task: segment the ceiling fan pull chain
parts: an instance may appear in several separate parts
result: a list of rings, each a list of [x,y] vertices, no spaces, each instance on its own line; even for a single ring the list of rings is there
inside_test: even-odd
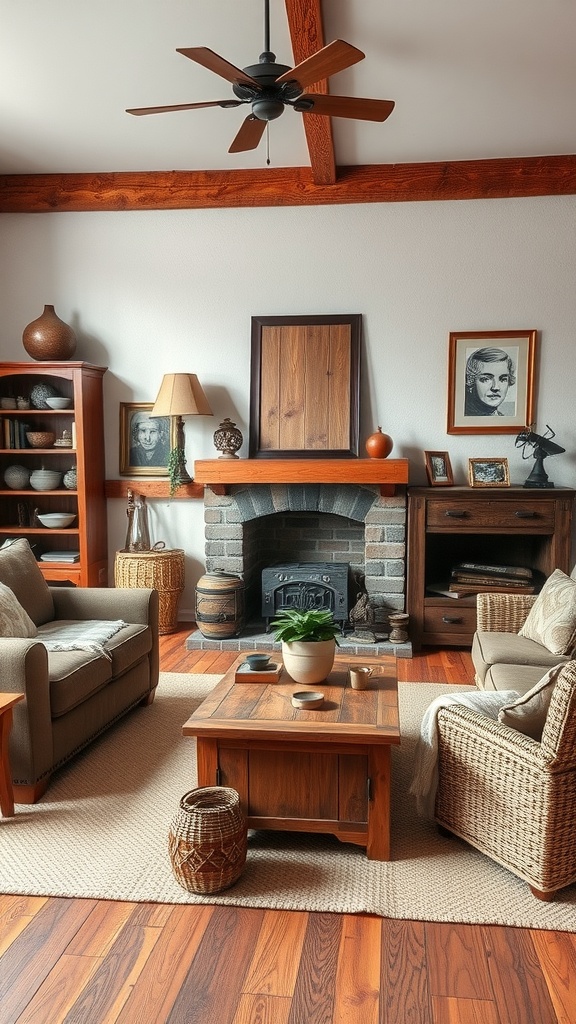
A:
[[[269,122],[266,122],[266,163],[269,167],[271,162],[270,159],[270,135],[269,126],[270,128]]]

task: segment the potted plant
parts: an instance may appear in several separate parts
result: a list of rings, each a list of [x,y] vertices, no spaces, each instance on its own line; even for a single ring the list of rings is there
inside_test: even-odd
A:
[[[301,611],[294,609],[282,609],[271,623],[276,641],[281,641],[283,662],[287,672],[298,683],[315,684],[325,680],[333,666],[337,636],[341,631],[331,612],[327,610],[312,609]]]

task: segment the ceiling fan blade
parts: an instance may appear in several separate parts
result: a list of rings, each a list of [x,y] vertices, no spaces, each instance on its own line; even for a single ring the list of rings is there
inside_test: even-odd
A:
[[[218,106],[225,107],[235,107],[240,105],[245,101],[237,100],[223,100],[219,101],[201,102],[196,103],[136,108],[127,109],[126,112],[135,115],[143,115],[166,112],[195,109]]]
[[[365,55],[361,50],[342,40],[335,40],[276,79],[276,84],[282,84],[286,82],[296,80],[304,88],[349,67],[363,59]]]
[[[295,110],[305,113],[313,113],[323,115],[384,122],[391,113],[395,105],[394,101],[318,94],[312,93],[301,96],[293,105]]]
[[[228,151],[230,153],[235,153],[244,152],[255,149],[259,144],[266,127],[267,122],[259,119],[251,114],[243,122]]]
[[[233,83],[237,82],[257,86],[257,81],[248,75],[242,70],[231,64],[222,57],[207,47],[194,47],[190,48],[176,48],[178,52],[222,77],[226,80]]]

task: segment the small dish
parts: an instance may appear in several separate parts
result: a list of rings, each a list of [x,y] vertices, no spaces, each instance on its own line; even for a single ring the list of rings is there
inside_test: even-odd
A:
[[[72,400],[71,398],[59,397],[56,396],[52,397],[46,397],[46,404],[51,408],[55,410],[66,409],[71,405]]]
[[[303,710],[311,710],[320,707],[324,701],[324,693],[317,691],[297,691],[292,694],[292,705],[297,708]]]
[[[70,526],[76,518],[76,514],[54,513],[49,513],[45,514],[38,514],[37,517],[44,527],[57,529],[63,529]]]
[[[270,659],[268,655],[257,653],[253,654],[248,654],[245,659],[252,670],[263,670],[269,667]]]

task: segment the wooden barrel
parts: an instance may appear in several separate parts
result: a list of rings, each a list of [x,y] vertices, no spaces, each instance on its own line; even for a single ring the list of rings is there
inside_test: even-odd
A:
[[[210,639],[230,639],[239,635],[244,622],[245,602],[244,582],[240,577],[220,570],[205,573],[199,580],[196,587],[196,623],[203,636]]]
[[[180,801],[179,810],[171,824],[169,832],[169,851],[173,873],[180,885],[189,891],[204,894],[215,893],[232,885],[240,877],[246,860],[247,848],[247,823],[240,804],[238,792],[231,787],[200,787],[185,794]]]

